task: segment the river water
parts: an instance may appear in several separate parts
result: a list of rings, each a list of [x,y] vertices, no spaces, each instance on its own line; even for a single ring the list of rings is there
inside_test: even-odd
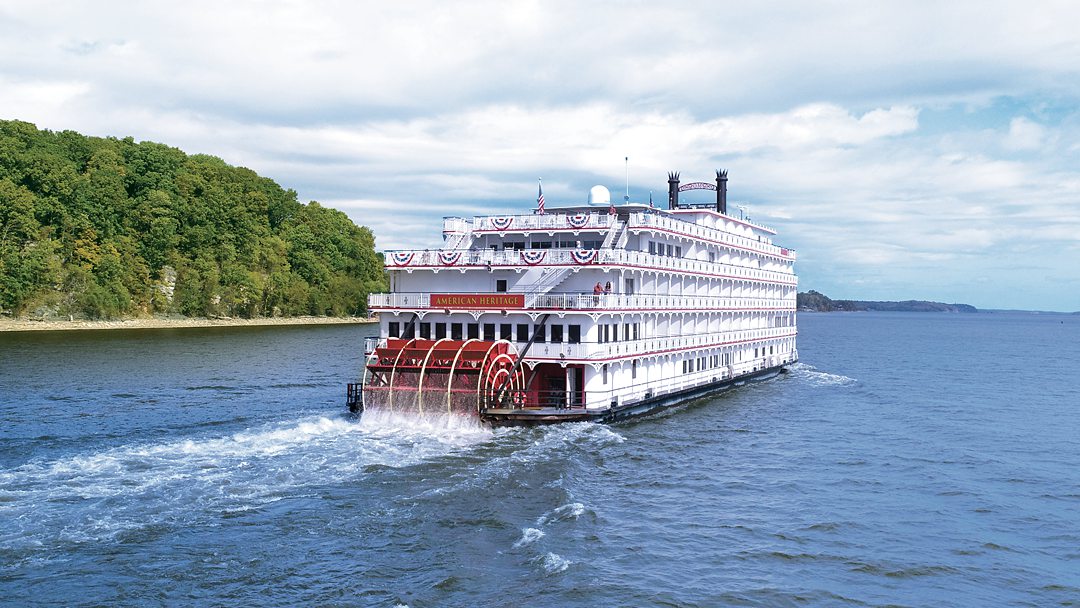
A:
[[[1067,315],[835,313],[800,315],[800,363],[786,376],[690,402],[663,416],[610,426],[586,424],[503,430],[350,417],[344,413],[344,384],[356,375],[368,326],[0,333],[0,604],[73,606],[246,605],[275,606],[870,606],[1077,605],[1080,597],[1080,317]]]

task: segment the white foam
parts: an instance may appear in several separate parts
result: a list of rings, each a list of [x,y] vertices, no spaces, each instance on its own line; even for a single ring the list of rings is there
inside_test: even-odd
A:
[[[544,532],[536,528],[523,528],[522,537],[516,542],[513,544],[513,548],[519,548],[530,544],[538,540],[544,536]]]
[[[121,531],[163,523],[187,522],[210,513],[239,512],[296,495],[301,488],[363,477],[371,464],[399,468],[469,449],[491,437],[491,431],[468,427],[423,426],[397,427],[376,426],[327,417],[312,417],[264,425],[224,436],[122,446],[54,461],[34,462],[0,472],[0,485],[4,490],[0,506],[0,519],[14,523],[0,535],[0,547],[31,546],[47,539],[85,542],[110,538]]]
[[[544,514],[537,520],[537,524],[542,526],[551,523],[576,519],[582,515],[585,511],[585,506],[581,503],[570,503],[556,508]]]
[[[855,384],[858,380],[842,375],[818,371],[814,366],[800,362],[794,364],[789,368],[794,376],[805,381],[814,386],[849,386]]]
[[[569,560],[549,551],[539,559],[540,562],[545,572],[550,575],[562,572],[568,569],[572,562]]]

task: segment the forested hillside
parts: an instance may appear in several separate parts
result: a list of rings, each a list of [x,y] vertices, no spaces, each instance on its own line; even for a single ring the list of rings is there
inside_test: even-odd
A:
[[[0,121],[0,314],[100,318],[170,313],[192,316],[269,316],[365,314],[367,292],[384,289],[384,275],[371,230],[357,226],[340,211],[298,202],[296,193],[252,172],[207,155],[190,155],[160,143],[84,136],[71,131],[51,132],[21,121]]]

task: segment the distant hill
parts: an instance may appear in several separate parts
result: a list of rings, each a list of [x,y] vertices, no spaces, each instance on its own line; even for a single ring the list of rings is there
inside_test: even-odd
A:
[[[0,313],[7,316],[109,318],[166,313],[203,317],[239,317],[366,314],[366,294],[385,289],[382,263],[369,228],[357,226],[343,212],[297,201],[297,194],[246,168],[231,166],[214,156],[190,155],[168,145],[124,139],[88,137],[71,131],[51,132],[22,121],[0,121]]]
[[[833,300],[818,292],[812,290],[808,292],[801,292],[797,294],[797,310],[806,311],[831,312],[836,311],[878,311],[901,312],[937,312],[974,313],[979,311],[974,307],[966,304],[948,304],[944,303],[918,300],[898,301],[875,301]]]

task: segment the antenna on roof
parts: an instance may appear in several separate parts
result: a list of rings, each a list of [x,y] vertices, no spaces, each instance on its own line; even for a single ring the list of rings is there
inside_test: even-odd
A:
[[[624,196],[624,202],[629,202],[628,183],[628,156],[624,158],[626,170],[626,193]]]

